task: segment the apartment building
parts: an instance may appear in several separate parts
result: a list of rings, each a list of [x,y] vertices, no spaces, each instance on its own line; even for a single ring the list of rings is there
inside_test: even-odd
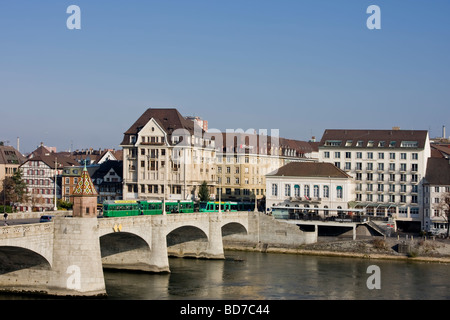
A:
[[[266,193],[266,174],[276,170],[290,161],[314,161],[314,147],[307,142],[282,138],[276,135],[270,136],[265,134],[247,133],[240,131],[231,131],[229,132],[208,132],[208,136],[215,141],[216,153],[216,157],[217,189],[212,191],[212,196],[217,199],[219,192],[221,192],[221,199],[245,202],[255,202],[255,197],[259,200],[265,197]]]
[[[369,215],[385,216],[390,215],[396,218],[399,223],[421,223],[422,207],[422,185],[426,171],[428,159],[431,153],[428,132],[423,130],[401,130],[397,127],[390,130],[325,130],[319,145],[319,161],[328,162],[343,170],[354,178],[355,186],[355,199],[357,208],[364,208]]]
[[[123,169],[123,165],[122,161],[109,160],[102,163],[96,168],[95,172],[91,173],[88,168],[91,178],[97,190],[98,194],[98,202],[101,203],[106,200],[122,200],[122,196],[123,188],[122,183]]]
[[[437,234],[446,234],[449,226],[450,194],[450,159],[443,157],[432,157],[428,159],[428,164],[424,182],[423,193],[423,205],[424,209],[423,220],[423,230]]]
[[[64,156],[54,154],[35,156],[26,160],[20,167],[23,172],[23,179],[27,185],[28,202],[20,204],[20,211],[32,211],[30,210],[41,211],[50,210],[54,209],[55,197],[61,196],[61,183],[57,183],[57,178],[62,174],[65,167],[75,166],[79,165],[76,161]]]
[[[184,118],[176,109],[170,108],[159,109],[155,108],[148,108],[125,133],[121,145],[123,149],[123,199],[160,199],[164,198],[173,200],[192,199],[197,199],[199,188],[203,181],[207,181],[211,188],[216,180],[216,176],[214,163],[215,157],[214,142],[204,135],[204,130],[193,121]]]
[[[0,193],[3,189],[3,182],[6,177],[12,177],[19,168],[21,164],[25,161],[25,159],[20,152],[13,147],[9,146],[0,145]]]

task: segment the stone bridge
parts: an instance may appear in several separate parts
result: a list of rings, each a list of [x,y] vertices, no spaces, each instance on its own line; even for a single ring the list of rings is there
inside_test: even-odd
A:
[[[91,296],[106,295],[103,273],[103,268],[109,268],[158,272],[170,272],[168,255],[215,259],[224,259],[223,237],[236,234],[248,234],[250,212],[225,212],[223,213],[200,213],[110,218],[102,218],[54,217],[54,222],[4,227],[0,227],[0,290],[10,292],[29,292],[54,295]]]

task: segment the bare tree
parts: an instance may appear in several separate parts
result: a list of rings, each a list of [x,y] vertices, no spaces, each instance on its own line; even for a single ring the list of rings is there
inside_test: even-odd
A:
[[[434,204],[434,209],[439,210],[440,214],[440,215],[447,223],[447,238],[449,237],[450,233],[450,227],[449,223],[450,219],[450,192],[445,192],[440,195],[439,203]]]

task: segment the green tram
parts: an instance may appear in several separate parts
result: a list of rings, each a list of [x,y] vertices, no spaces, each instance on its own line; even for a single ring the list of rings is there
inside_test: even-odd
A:
[[[126,216],[149,215],[161,215],[163,212],[162,201],[158,200],[153,201],[151,200],[121,200],[107,201],[109,200],[103,202],[103,217],[117,217]],[[194,212],[194,203],[191,201],[165,201],[166,209],[166,214],[177,213],[190,213]]]
[[[200,202],[199,211],[200,212],[218,212],[219,210],[219,202],[217,201],[210,201],[206,202]],[[224,212],[235,212],[239,210],[238,203],[236,202],[221,202],[221,211]]]

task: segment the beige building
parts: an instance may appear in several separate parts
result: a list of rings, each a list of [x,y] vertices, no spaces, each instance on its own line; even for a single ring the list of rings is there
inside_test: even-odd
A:
[[[145,111],[125,133],[121,146],[123,150],[123,199],[160,199],[165,198],[169,200],[197,199],[199,187],[206,180],[211,187],[216,180],[214,161],[215,157],[214,142],[204,136],[204,130],[197,125],[195,121],[185,119],[176,109],[160,109],[150,108]]]
[[[25,161],[25,159],[20,152],[15,149],[14,147],[10,146],[5,146],[1,145],[0,148],[0,192],[4,191],[3,190],[3,182],[6,177],[12,177],[17,170],[18,170],[20,165]]]
[[[276,135],[269,136],[264,134],[246,133],[240,131],[233,132],[219,133],[208,132],[208,136],[215,141],[216,155],[217,189],[212,191],[213,198],[217,199],[220,191],[221,193],[221,199],[228,200],[248,202],[254,202],[255,198],[262,199],[266,194],[266,174],[275,170],[292,161],[315,161],[315,154],[314,145],[304,141],[293,140],[281,138]]]

